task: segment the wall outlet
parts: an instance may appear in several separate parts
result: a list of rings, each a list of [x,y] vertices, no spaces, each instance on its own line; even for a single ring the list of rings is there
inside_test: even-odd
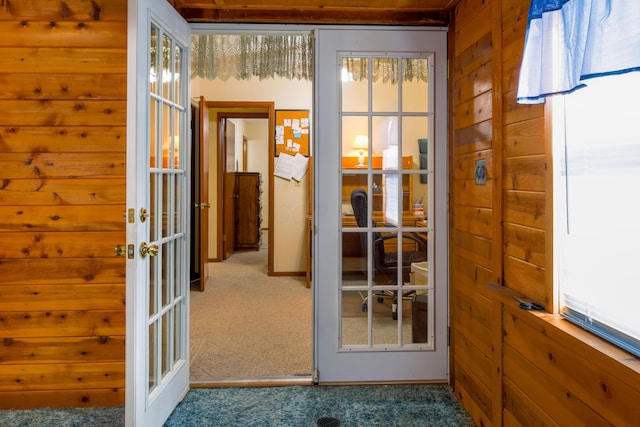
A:
[[[486,185],[486,160],[484,159],[483,159],[476,160],[474,175],[475,175],[475,181],[476,185]]]

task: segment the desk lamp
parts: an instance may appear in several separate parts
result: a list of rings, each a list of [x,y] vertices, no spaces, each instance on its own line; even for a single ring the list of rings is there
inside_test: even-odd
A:
[[[352,146],[354,150],[359,150],[359,154],[357,167],[362,167],[367,166],[364,164],[365,158],[364,154],[368,149],[368,137],[365,135],[357,135]]]

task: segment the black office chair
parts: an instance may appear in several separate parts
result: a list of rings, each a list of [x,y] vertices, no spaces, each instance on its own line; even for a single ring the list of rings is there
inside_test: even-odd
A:
[[[398,252],[388,252],[385,248],[385,241],[398,238],[398,234],[389,234],[383,235],[379,232],[373,232],[372,255],[376,272],[387,278],[388,284],[397,285],[398,269],[400,267],[403,283],[409,282],[412,263],[422,262],[427,260],[426,242],[411,234],[402,233],[403,244],[406,239],[415,243],[416,250],[402,252],[402,265],[398,265]],[[351,194],[351,204],[358,227],[367,227],[367,213],[368,197],[366,191],[362,189],[356,189]],[[374,293],[379,303],[387,299],[392,299],[392,319],[397,320],[397,311],[398,295],[397,291],[381,291]],[[359,233],[361,240],[361,252],[366,258],[367,238],[366,233]],[[402,299],[412,299],[415,295],[415,291],[407,291],[402,293]],[[363,296],[362,310],[366,312],[368,308],[368,297]]]

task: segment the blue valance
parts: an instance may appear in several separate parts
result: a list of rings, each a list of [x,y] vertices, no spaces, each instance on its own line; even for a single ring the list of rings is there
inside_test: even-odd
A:
[[[640,70],[640,0],[532,0],[529,12],[529,20],[526,34],[517,95],[517,103],[541,103],[548,95],[569,93],[581,87],[586,79],[612,74],[617,74]]]

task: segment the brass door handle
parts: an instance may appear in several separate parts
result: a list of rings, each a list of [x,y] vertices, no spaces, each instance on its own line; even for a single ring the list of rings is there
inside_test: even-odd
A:
[[[115,256],[124,256],[126,253],[126,246],[124,245],[116,245],[115,250]]]
[[[159,252],[159,250],[158,245],[152,245],[148,246],[146,242],[142,242],[144,243],[141,243],[139,251],[141,256],[145,258],[147,254],[151,256],[157,256]]]

